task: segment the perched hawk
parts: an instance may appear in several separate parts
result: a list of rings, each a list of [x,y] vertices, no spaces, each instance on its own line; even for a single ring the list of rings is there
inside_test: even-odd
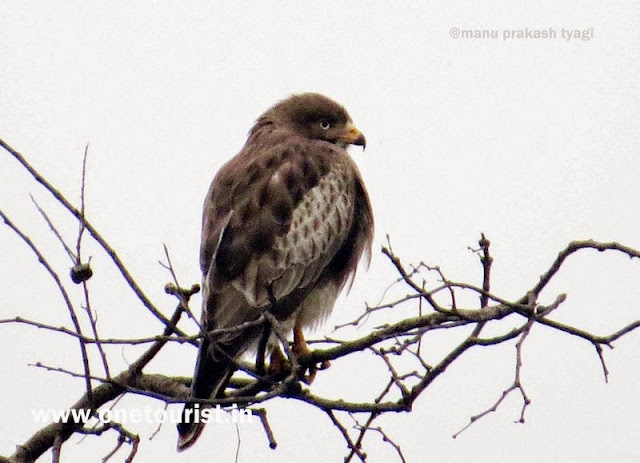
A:
[[[213,181],[204,203],[200,264],[203,274],[203,304],[202,325],[205,332],[233,327],[257,320],[263,311],[270,311],[286,331],[294,334],[293,352],[298,355],[308,352],[301,329],[315,326],[329,315],[340,291],[353,276],[363,252],[370,255],[373,232],[373,217],[368,195],[357,167],[346,151],[349,144],[365,146],[365,137],[354,126],[346,110],[339,104],[320,94],[308,93],[293,96],[276,104],[260,116],[250,131],[244,148],[220,169]],[[234,370],[234,360],[249,350],[256,350],[263,335],[263,325],[204,336],[200,346],[191,392],[192,397],[204,399],[223,397],[226,384]],[[179,429],[178,450],[185,450],[196,441],[204,425],[190,422],[187,416],[196,406],[187,403]],[[268,345],[273,363],[285,359],[273,337]]]

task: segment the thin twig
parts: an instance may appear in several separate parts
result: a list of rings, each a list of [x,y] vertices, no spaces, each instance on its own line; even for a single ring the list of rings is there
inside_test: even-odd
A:
[[[267,413],[266,409],[262,408],[252,408],[252,413],[258,416],[265,432],[268,442],[270,449],[276,449],[278,445],[268,421],[267,417]]]
[[[344,463],[348,463],[354,457],[352,456],[357,456],[362,462],[366,462],[367,455],[363,452],[358,443],[354,443],[345,427],[337,418],[333,410],[325,410],[330,419],[335,427],[339,430],[343,437],[347,445],[350,450],[349,454],[344,458]]]
[[[31,193],[30,198],[32,202],[47,224],[54,235],[58,239],[62,246],[74,265],[78,264],[78,258],[66,243],[57,228],[53,223],[44,210],[40,206],[35,199]]]
[[[178,280],[177,275],[173,266],[167,245],[163,243],[163,247],[166,259],[167,259],[167,265],[160,261],[159,263],[161,266],[169,271],[174,283],[176,288],[180,288],[181,286]],[[202,330],[202,326],[200,322],[197,317],[193,314],[190,308],[186,305],[185,310],[190,319],[192,319],[198,326],[199,330]]]
[[[531,402],[525,391],[521,381],[521,368],[523,364],[522,359],[522,348],[524,341],[527,337],[535,321],[532,317],[521,332],[520,338],[516,344],[516,360],[515,375],[513,383],[501,393],[500,397],[488,408],[478,414],[471,417],[468,424],[461,429],[452,436],[455,439],[462,433],[479,420],[491,413],[495,412],[506,397],[510,395],[513,391],[518,390],[522,396],[523,404],[518,422],[523,424],[525,411]]]
[[[58,275],[50,265],[47,260],[30,238],[19,229],[6,215],[1,209],[0,214],[6,225],[13,230],[32,251],[37,257],[39,261],[49,274],[56,284],[68,310],[70,317],[75,328],[76,333],[79,335],[78,340],[82,357],[82,362],[84,367],[86,392],[90,403],[92,400],[92,390],[90,377],[91,377],[89,361],[83,334],[82,330],[75,312],[75,309],[67,292]]]
[[[85,147],[82,164],[81,187],[81,192],[80,199],[81,203],[80,210],[81,217],[82,219],[78,221],[79,225],[78,235],[76,243],[76,255],[79,264],[82,261],[81,256],[81,245],[84,232],[86,229],[85,220],[86,216],[85,211],[86,205],[86,201],[85,197],[86,193],[86,171],[88,152],[89,144],[87,143]]]

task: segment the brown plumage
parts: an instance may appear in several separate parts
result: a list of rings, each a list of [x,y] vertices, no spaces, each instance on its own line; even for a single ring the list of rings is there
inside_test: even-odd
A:
[[[203,274],[203,307],[202,324],[205,331],[237,326],[257,319],[264,310],[270,311],[287,331],[294,329],[295,350],[306,349],[301,328],[314,326],[325,319],[333,308],[336,297],[354,273],[363,253],[370,254],[373,231],[373,218],[368,196],[358,169],[346,151],[348,144],[365,145],[365,137],[354,127],[346,109],[321,94],[308,93],[293,96],[275,105],[257,119],[242,150],[219,170],[213,181],[204,203],[200,264]],[[263,328],[255,327],[221,335],[205,336],[200,347],[192,388],[192,397],[205,399],[224,396],[224,389],[234,369],[233,361],[245,352],[257,348]],[[185,418],[195,406],[187,403],[179,429],[178,450],[192,446],[204,425],[189,423]],[[269,347],[279,350],[275,341]]]

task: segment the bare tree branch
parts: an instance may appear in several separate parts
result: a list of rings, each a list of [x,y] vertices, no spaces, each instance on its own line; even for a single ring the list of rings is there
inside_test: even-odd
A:
[[[18,152],[0,138],[0,146],[15,158],[29,173],[32,177],[54,196],[54,198],[74,216],[79,221],[83,223],[86,229],[112,260],[114,264],[130,287],[145,307],[149,311],[164,324],[167,325],[169,321],[150,300],[138,285],[121,260],[115,251],[102,236],[84,216],[82,212],[76,208],[26,160],[23,155]],[[184,335],[180,330],[177,334]]]
[[[606,381],[609,373],[603,351],[617,340],[640,327],[640,320],[636,320],[607,335],[592,333],[582,328],[553,320],[552,316],[568,296],[560,293],[545,303],[540,295],[559,272],[569,256],[584,250],[623,253],[632,259],[640,256],[640,251],[615,242],[574,241],[561,251],[541,277],[530,285],[530,290],[514,299],[492,293],[493,282],[490,242],[483,233],[474,252],[479,255],[482,274],[481,282],[458,282],[448,279],[440,267],[421,262],[417,265],[405,264],[394,252],[390,242],[381,251],[389,259],[394,275],[392,285],[402,294],[394,299],[385,290],[378,304],[366,307],[354,320],[335,328],[356,327],[362,330],[346,339],[326,338],[307,342],[317,348],[308,354],[296,356],[288,339],[277,320],[267,310],[256,320],[239,326],[188,336],[177,326],[184,312],[195,321],[189,305],[191,296],[199,291],[198,284],[186,289],[180,285],[167,248],[161,265],[169,271],[173,283],[165,285],[165,291],[175,297],[179,303],[168,319],[143,292],[114,250],[87,220],[85,214],[86,201],[85,194],[88,146],[83,157],[80,209],[76,208],[17,152],[0,139],[0,145],[20,163],[78,222],[75,252],[64,244],[76,266],[81,265],[82,237],[86,230],[107,254],[141,304],[163,323],[163,331],[132,339],[102,337],[97,328],[97,312],[92,309],[87,277],[80,280],[83,285],[82,304],[92,330],[91,337],[84,334],[75,311],[76,306],[58,273],[30,238],[0,210],[0,216],[11,230],[30,248],[58,287],[71,318],[72,327],[56,326],[16,315],[0,320],[0,324],[22,324],[75,338],[80,346],[83,368],[80,372],[39,363],[34,365],[57,374],[66,374],[84,381],[86,391],[69,409],[88,411],[92,419],[53,423],[37,431],[9,457],[0,457],[0,463],[31,463],[50,449],[53,461],[59,461],[64,443],[74,434],[118,433],[118,441],[103,460],[111,460],[122,447],[130,449],[125,461],[131,461],[139,451],[140,439],[135,430],[116,423],[92,425],[101,407],[113,406],[125,393],[162,401],[165,405],[187,401],[191,379],[168,374],[150,374],[143,371],[170,341],[197,346],[203,335],[215,339],[217,335],[270,323],[291,364],[291,371],[284,377],[271,377],[250,361],[236,361],[238,372],[231,378],[226,396],[213,399],[188,399],[193,402],[219,406],[229,410],[235,407],[248,407],[260,419],[270,448],[275,449],[277,444],[267,417],[267,403],[276,398],[292,399],[325,412],[347,446],[345,461],[369,460],[364,445],[366,435],[375,434],[391,447],[401,462],[405,461],[400,442],[392,439],[383,427],[373,422],[387,413],[405,413],[411,411],[424,391],[468,350],[510,344],[516,351],[513,381],[490,406],[472,417],[454,437],[498,408],[513,391],[521,396],[522,404],[516,422],[524,423],[526,409],[532,404],[522,380],[523,354],[529,334],[536,324],[547,326],[563,334],[581,339],[594,346]],[[371,397],[360,396],[344,399],[320,395],[303,383],[306,370],[313,371],[318,364],[366,354],[374,354],[379,364],[377,373],[385,378],[378,391],[371,393]],[[151,345],[125,370],[112,374],[103,345]],[[422,342],[437,331],[450,334],[453,348],[439,356],[422,350]],[[102,376],[91,372],[86,345],[97,345],[104,372]],[[479,307],[460,307],[457,295],[462,291],[474,293],[480,299]],[[67,242],[44,211],[37,206],[53,232],[62,243]],[[513,323],[498,323],[506,318]],[[237,459],[240,444],[238,435]]]

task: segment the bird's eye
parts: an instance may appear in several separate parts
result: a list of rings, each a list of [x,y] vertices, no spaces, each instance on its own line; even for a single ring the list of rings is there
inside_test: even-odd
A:
[[[331,126],[330,122],[326,120],[322,120],[320,123],[320,127],[324,130],[328,130]]]

